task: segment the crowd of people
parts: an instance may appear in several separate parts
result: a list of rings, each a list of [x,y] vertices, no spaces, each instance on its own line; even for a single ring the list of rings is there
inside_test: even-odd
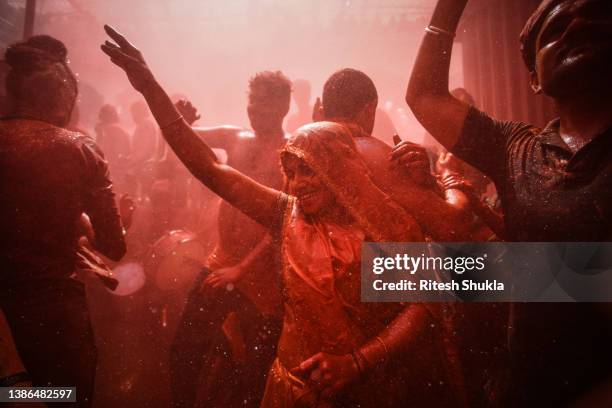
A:
[[[247,110],[251,129],[235,126],[197,127],[198,111],[186,98],[169,96],[148,66],[142,52],[111,26],[104,26],[109,39],[100,47],[145,100],[132,103],[133,134],[126,132],[115,106],[103,105],[94,136],[80,130],[73,117],[79,84],[68,66],[66,46],[52,36],[36,35],[5,50],[7,98],[0,122],[0,264],[0,386],[77,386],[77,406],[123,405],[131,389],[140,395],[130,405],[186,407],[483,407],[564,406],[604,406],[612,399],[609,343],[612,313],[607,303],[389,303],[360,302],[362,242],[607,241],[611,238],[611,130],[612,6],[607,0],[544,0],[526,23],[519,41],[534,91],[553,97],[560,116],[542,129],[527,123],[495,120],[479,109],[466,89],[449,89],[448,76],[454,36],[467,0],[438,0],[408,83],[406,103],[429,134],[423,146],[393,135],[394,147],[384,142],[376,131],[378,93],[374,82],[363,71],[347,68],[331,73],[314,105],[310,106],[311,88],[306,79],[292,81],[279,71],[259,71],[249,80]],[[293,92],[298,111],[288,117]],[[100,395],[100,384],[113,391]]]

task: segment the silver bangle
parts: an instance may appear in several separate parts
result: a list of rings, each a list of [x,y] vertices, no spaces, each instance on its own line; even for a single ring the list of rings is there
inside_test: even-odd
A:
[[[456,34],[453,32],[448,31],[435,26],[429,25],[429,26],[425,28],[425,31],[432,34],[437,35],[445,35],[454,38]]]
[[[387,363],[388,361],[389,356],[389,352],[388,348],[386,344],[380,336],[376,336],[375,340],[379,342],[382,346],[384,350],[385,354],[384,363]]]
[[[162,131],[174,124],[184,119],[185,118],[181,115],[180,114],[177,118],[166,124],[162,126],[160,126],[160,128]]]

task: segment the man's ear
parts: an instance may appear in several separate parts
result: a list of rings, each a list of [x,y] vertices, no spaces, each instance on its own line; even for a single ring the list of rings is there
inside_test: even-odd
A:
[[[374,115],[375,115],[378,103],[378,100],[371,100],[367,105],[366,109]]]
[[[369,102],[362,108],[354,119],[354,122],[360,125],[366,133],[371,134],[373,130],[374,122],[375,122],[376,110],[378,102],[377,99]]]
[[[536,71],[531,71],[530,74],[530,85],[533,92],[537,95],[543,93],[538,76]]]

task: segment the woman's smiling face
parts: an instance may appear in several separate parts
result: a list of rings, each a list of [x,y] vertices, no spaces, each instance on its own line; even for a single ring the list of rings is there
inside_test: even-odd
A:
[[[299,206],[304,213],[308,215],[314,215],[332,208],[335,204],[335,197],[313,170],[302,160],[295,156],[288,154],[283,159],[283,166],[287,180],[289,193],[297,197]]]

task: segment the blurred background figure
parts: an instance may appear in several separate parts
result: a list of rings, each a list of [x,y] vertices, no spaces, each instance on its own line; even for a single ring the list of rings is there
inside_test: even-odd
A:
[[[132,151],[130,163],[130,170],[131,176],[135,178],[137,187],[137,197],[141,198],[149,194],[151,185],[153,180],[154,166],[154,161],[158,143],[158,129],[151,119],[149,109],[143,101],[136,101],[130,107],[131,118],[136,125],[132,134]]]
[[[285,130],[290,133],[291,133],[301,126],[308,123],[312,122],[313,107],[310,103],[311,97],[311,86],[310,82],[304,79],[297,79],[293,81],[292,97],[295,103],[296,110],[287,117],[285,124]]]
[[[131,151],[130,140],[130,135],[119,125],[119,117],[116,107],[110,104],[106,104],[101,107],[98,117],[98,122],[95,127],[96,139],[97,144],[102,150],[107,161],[112,176],[115,181],[118,190],[122,192],[131,192],[126,180]]]

